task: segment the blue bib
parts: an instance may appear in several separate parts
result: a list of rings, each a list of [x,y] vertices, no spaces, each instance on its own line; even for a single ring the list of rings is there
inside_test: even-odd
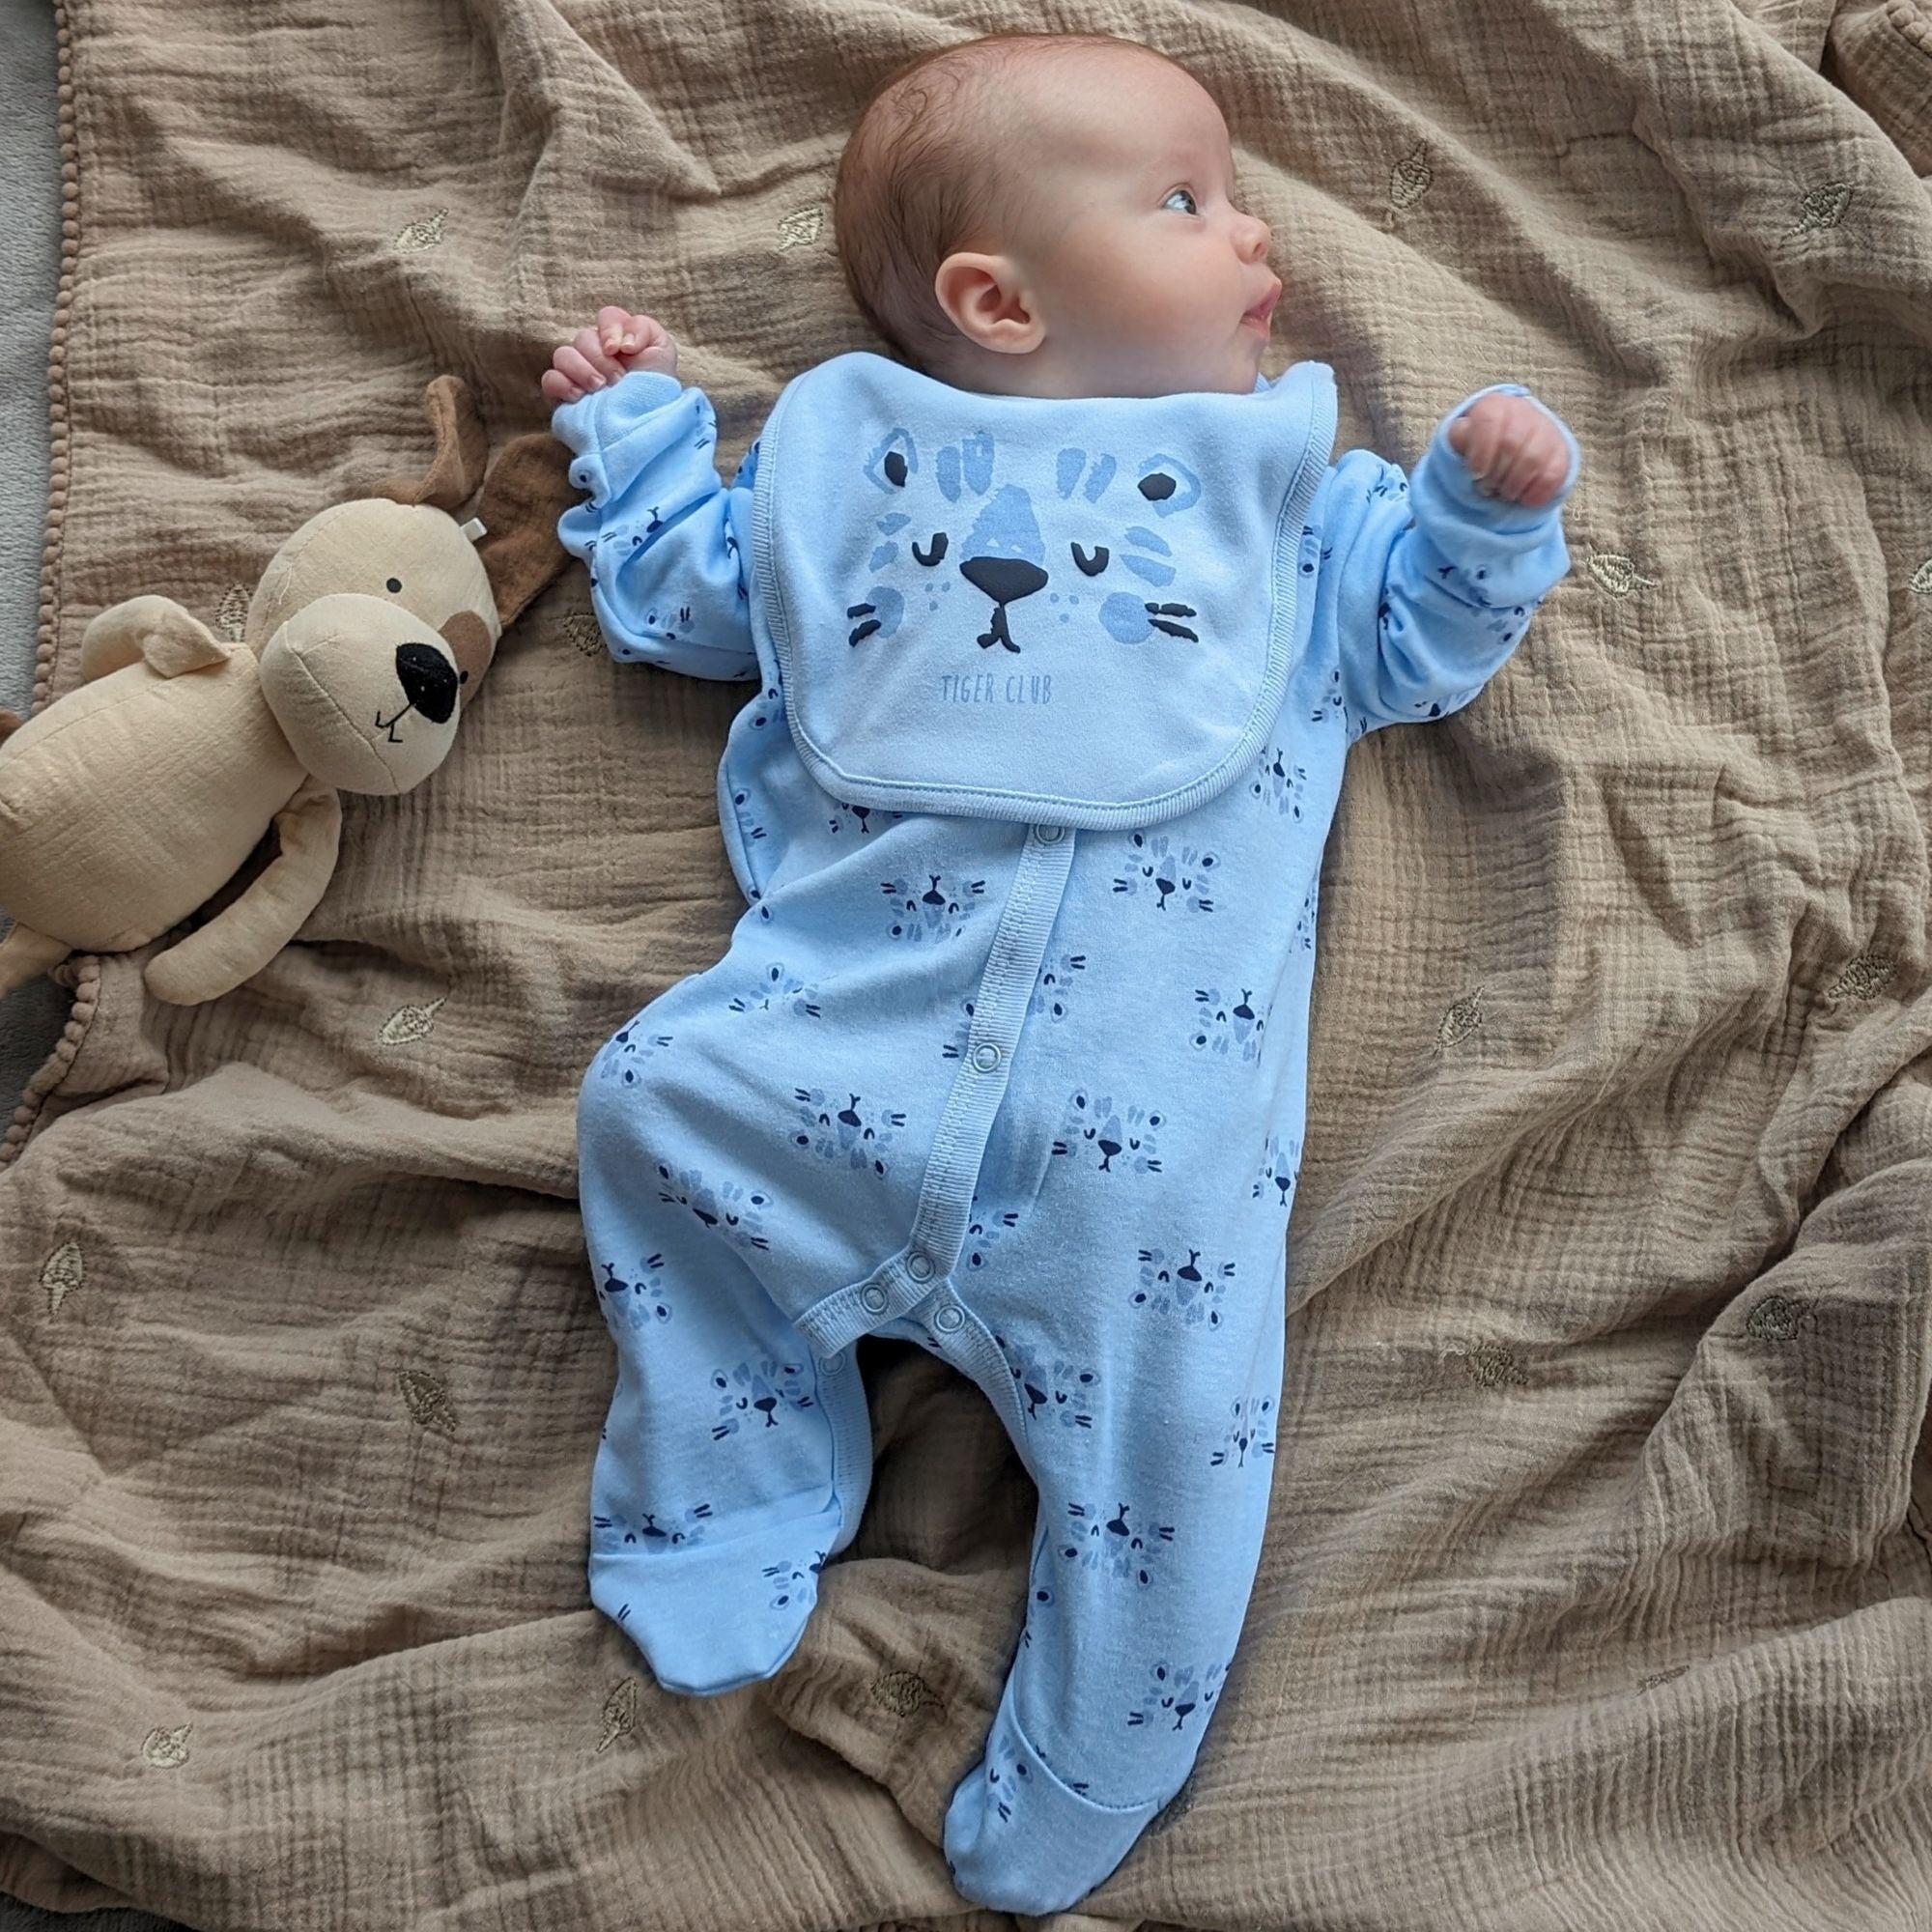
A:
[[[758,440],[753,486],[753,638],[781,681],[792,738],[813,781],[838,800],[871,807],[1103,828],[1147,826],[1201,806],[1251,766],[1274,723],[1307,632],[1320,537],[1303,526],[1333,449],[1337,392],[1329,365],[1301,361],[1251,393],[1066,399],[989,396],[958,389],[867,351],[823,361],[784,386]]]

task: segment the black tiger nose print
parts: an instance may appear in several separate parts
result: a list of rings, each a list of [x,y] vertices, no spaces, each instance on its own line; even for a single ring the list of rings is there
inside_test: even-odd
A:
[[[960,566],[962,576],[979,590],[1003,606],[1034,594],[1049,581],[1046,572],[1025,559],[982,556],[965,559]]]
[[[1008,624],[1008,605],[1034,594],[1050,581],[1045,571],[1026,559],[1001,556],[976,556],[965,559],[960,566],[962,577],[995,603],[990,628],[976,639],[982,649],[997,644],[1017,655],[1020,646],[1012,639]]]

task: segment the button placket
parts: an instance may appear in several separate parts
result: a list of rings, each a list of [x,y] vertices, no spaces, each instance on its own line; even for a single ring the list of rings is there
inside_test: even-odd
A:
[[[795,1319],[802,1332],[814,1346],[845,1344],[878,1328],[880,1318],[892,1307],[908,1313],[920,1298],[906,1290],[943,1279],[965,1236],[973,1189],[1025,1017],[1027,1003],[1065,888],[1072,841],[1062,838],[1035,838],[1024,847],[979,981],[978,1023],[985,1032],[971,1047],[940,1113],[905,1249],[862,1288],[849,1285],[832,1293]],[[961,1309],[957,1328],[946,1331],[970,1352],[1010,1423],[1018,1419],[1008,1366],[986,1332]]]

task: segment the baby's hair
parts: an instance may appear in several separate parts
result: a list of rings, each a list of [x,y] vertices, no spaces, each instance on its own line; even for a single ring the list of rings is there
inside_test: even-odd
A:
[[[1033,202],[1032,184],[1020,182],[999,159],[1003,133],[1018,125],[1021,102],[1003,89],[1002,79],[1018,65],[1106,48],[1127,50],[1180,66],[1146,43],[1101,33],[1010,32],[955,43],[918,57],[887,73],[868,98],[841,155],[834,191],[835,242],[842,273],[858,308],[891,347],[915,367],[945,370],[963,337],[933,293],[939,264],[958,249],[996,244],[1025,214]]]

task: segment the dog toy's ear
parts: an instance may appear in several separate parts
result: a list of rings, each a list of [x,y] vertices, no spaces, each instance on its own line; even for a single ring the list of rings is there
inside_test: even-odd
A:
[[[488,436],[463,381],[446,373],[436,377],[426,385],[424,403],[435,436],[435,455],[428,472],[419,477],[394,476],[376,486],[369,494],[406,504],[428,504],[454,515],[475,494],[483,479],[488,454]]]
[[[558,520],[577,498],[567,474],[572,451],[547,430],[519,436],[504,446],[487,474],[476,510],[485,532],[477,543],[477,554],[488,575],[502,629],[507,630],[530,600],[549,583],[568,559],[556,533]]]

